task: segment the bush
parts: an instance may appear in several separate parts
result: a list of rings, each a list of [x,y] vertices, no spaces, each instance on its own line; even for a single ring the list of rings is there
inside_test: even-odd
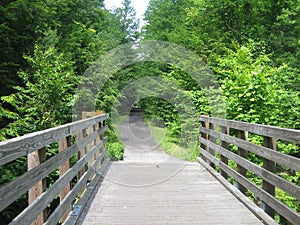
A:
[[[124,145],[120,142],[108,142],[106,145],[106,146],[108,150],[109,156],[110,156],[117,160],[122,160],[124,155],[124,149],[125,149]]]

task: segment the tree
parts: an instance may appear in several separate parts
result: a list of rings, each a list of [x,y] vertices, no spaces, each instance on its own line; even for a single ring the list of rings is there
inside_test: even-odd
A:
[[[237,46],[235,51],[228,49],[226,55],[217,57],[218,67],[214,68],[216,72],[223,78],[221,80],[223,92],[227,102],[227,117],[230,119],[249,122],[294,128],[298,128],[300,123],[300,118],[297,110],[300,106],[299,103],[298,93],[287,89],[282,85],[282,81],[286,79],[287,75],[287,67],[274,67],[272,61],[267,54],[262,52],[256,57],[251,50],[251,45],[247,46]]]
[[[72,67],[73,63],[56,49],[58,39],[54,31],[49,31],[46,37],[35,46],[34,52],[34,56],[24,56],[30,66],[27,70],[18,73],[25,86],[16,86],[17,93],[1,97],[2,102],[9,104],[16,110],[3,117],[10,117],[14,119],[7,127],[1,130],[1,139],[22,135],[27,133],[52,127],[71,121],[71,109],[74,90],[79,80],[75,75]],[[42,42],[52,43],[48,46],[43,45]]]
[[[136,13],[135,9],[131,6],[131,0],[123,0],[122,3],[122,7],[120,8],[116,8],[113,12],[113,13],[119,21],[119,29],[122,33],[122,37],[121,44],[126,44],[126,43],[134,41],[138,39],[139,35],[138,29],[139,25],[139,21],[136,17]]]

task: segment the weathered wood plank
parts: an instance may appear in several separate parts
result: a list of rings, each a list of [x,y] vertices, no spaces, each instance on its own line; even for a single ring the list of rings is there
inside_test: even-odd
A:
[[[59,151],[63,151],[67,149],[67,148],[71,146],[71,136],[67,136],[67,137],[60,140],[59,143]],[[69,169],[71,165],[71,161],[70,158],[66,160],[66,162],[59,167],[59,175],[60,177],[64,175]],[[64,201],[63,200],[68,194],[71,189],[71,184],[69,183],[61,190],[60,195],[60,202]],[[64,222],[66,218],[67,218],[70,211],[70,206],[69,209],[66,210],[62,218],[62,222]]]
[[[210,142],[200,137],[200,141],[204,143],[206,145],[208,145],[213,149],[221,154],[234,161],[243,167],[252,172],[263,179],[281,189],[298,199],[300,199],[300,187],[284,179],[253,163],[239,156],[232,152],[225,149],[220,146]]]
[[[28,171],[38,166],[46,160],[46,149],[44,148],[41,149],[36,151],[29,154],[27,159],[28,163]],[[45,189],[46,184],[46,180],[41,180],[32,187],[28,192],[28,204],[32,204],[43,192]],[[32,223],[32,225],[42,225],[44,221],[44,214],[42,209],[37,217]]]
[[[200,224],[216,224],[220,225],[231,224],[264,224],[257,218],[205,169],[197,163],[186,163],[181,169],[181,163],[177,162],[161,163],[158,167],[152,163],[113,162],[102,183],[92,203],[84,221],[79,220],[79,224],[87,225],[88,224],[109,225],[116,224],[128,225],[139,224],[151,225],[166,224],[173,225]],[[161,182],[156,183],[152,185],[146,185],[132,186],[123,184],[145,184],[171,173],[169,173],[179,166],[181,170]]]
[[[90,198],[95,197],[91,195],[99,189],[99,183],[102,180],[111,164],[111,162],[109,158],[106,158],[101,165],[101,166],[98,171],[97,169],[97,174],[95,178],[89,184],[86,190],[76,203],[76,205],[80,205],[83,207],[78,215],[70,215],[65,222],[64,225],[69,225],[82,224],[78,221],[81,216],[83,212],[83,210],[86,206]],[[105,155],[106,153],[104,152],[103,154]]]
[[[248,142],[234,137],[204,128],[199,129],[202,133],[206,133],[220,139],[221,140],[226,142],[248,150],[248,151],[258,155],[275,162],[281,165],[286,166],[294,170],[299,171],[300,171],[300,159],[295,157],[291,156],[275,151],[271,150],[271,149]]]
[[[276,163],[268,159],[263,158],[263,168],[271,172],[272,173],[276,173]],[[265,180],[263,180],[262,187],[262,189],[269,193],[270,195],[275,196],[275,186]],[[274,138],[268,137],[264,137],[264,146],[275,151],[276,151],[276,141]],[[266,213],[268,213],[273,219],[275,215],[275,211],[265,202],[263,202],[263,207]]]
[[[63,215],[63,213],[69,206],[73,201],[79,192],[85,187],[86,187],[87,182],[95,171],[94,172],[94,168],[98,167],[98,164],[100,164],[105,155],[101,154],[93,163],[86,172],[76,184],[71,191],[70,191],[68,196],[60,204],[50,216],[46,222],[45,225],[56,225],[59,221],[59,220]],[[84,160],[89,160],[90,158],[89,157],[94,157],[92,156],[96,153],[95,149],[86,153],[91,155]],[[76,172],[77,174],[79,170],[73,173],[75,177]],[[90,154],[90,153],[92,153],[93,150],[93,153],[94,154]]]
[[[207,153],[205,150],[200,147],[199,148],[201,154],[202,154],[232,177],[237,180],[244,186],[251,191],[260,199],[263,201],[268,202],[268,204],[280,214],[289,219],[289,221],[297,225],[300,220],[300,215],[296,212],[291,209],[287,206],[259,187],[232,169],[228,166],[221,162],[216,158]]]
[[[221,127],[221,132],[227,135],[231,134],[230,133],[230,128],[226,127]],[[229,149],[229,143],[223,140],[221,140],[221,146],[225,149]],[[222,162],[227,165],[228,165],[228,158],[222,155],[221,156],[220,158],[221,162]],[[228,176],[227,175],[224,171],[220,170],[220,173],[226,180]]]
[[[239,147],[238,148],[238,155],[247,160],[248,156],[248,151],[246,149]],[[243,140],[248,141],[248,132],[246,131],[238,131],[238,138]],[[238,164],[237,167],[237,172],[241,174],[242,176],[246,177],[247,173],[247,169],[245,169],[242,165]],[[237,183],[238,189],[244,194],[246,194],[247,189],[238,182]]]
[[[0,142],[0,165],[3,165],[16,159],[22,156],[24,156],[32,152],[42,148],[52,143],[59,141],[59,140],[68,136],[72,134],[80,131],[92,125],[103,121],[108,118],[108,114],[104,114],[99,116],[79,121],[60,126],[41,131],[36,132],[20,137],[15,138]]]
[[[88,160],[93,157],[93,155],[97,152],[99,148],[102,148],[104,143],[101,142],[96,146],[82,158],[70,169],[62,176],[56,181],[54,182],[52,186],[48,188],[48,190],[39,197],[39,199],[29,206],[17,217],[12,221],[11,225],[17,225],[21,223],[27,224],[31,223],[42,209],[44,209],[52,201],[70,181],[76,176],[83,166],[85,166],[86,160]],[[69,199],[70,191],[69,193],[64,199],[62,202],[65,202],[65,199]],[[61,211],[62,215],[63,215],[65,211]],[[56,219],[60,220],[61,217]],[[72,191],[72,193],[74,189],[73,187]]]
[[[300,144],[300,130],[296,130],[283,128],[264,125],[248,123],[244,122],[229,120],[218,118],[214,118],[205,116],[201,116],[200,121],[206,122],[213,123],[217,125],[233,128],[238,130],[242,130],[247,131],[251,133],[269,137],[273,137],[277,139],[288,141],[298,144]]]
[[[264,221],[264,224],[273,225],[278,225],[278,223],[272,218],[262,210],[253,202],[246,196],[243,194],[235,187],[225,178],[221,175],[223,174],[218,174],[215,170],[202,160],[201,158],[197,157],[197,161],[211,173],[217,180],[221,182],[223,186],[225,186],[227,190],[228,190],[240,201],[250,209],[252,213],[256,215],[261,221]],[[222,163],[227,166],[229,166],[225,163],[221,162]]]
[[[21,195],[27,191],[35,184],[44,178],[55,169],[59,167],[60,165],[79,151],[79,149],[91,142],[93,140],[99,135],[105,132],[108,128],[107,126],[102,128],[96,132],[88,136],[84,139],[78,142],[70,147],[66,150],[55,155],[40,165],[32,169],[15,180],[7,184],[0,188],[0,201],[1,199],[0,211],[1,211],[14,201]]]

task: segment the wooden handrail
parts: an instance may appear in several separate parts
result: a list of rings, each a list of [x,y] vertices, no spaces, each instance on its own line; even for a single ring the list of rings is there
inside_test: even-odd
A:
[[[235,180],[237,187],[242,193],[246,194],[247,190],[251,191],[254,195],[262,201],[261,205],[265,212],[274,218],[275,213],[279,214],[289,221],[294,224],[298,224],[300,220],[300,215],[282,202],[275,198],[275,188],[279,188],[291,196],[300,201],[300,187],[297,185],[281,177],[276,174],[276,164],[286,167],[295,171],[300,171],[300,159],[280,152],[276,151],[276,140],[281,140],[300,145],[300,130],[295,130],[249,123],[223,119],[206,116],[200,116],[201,123],[199,140],[200,142],[199,149],[202,159],[210,165],[216,166],[219,169],[222,176],[227,179],[229,176]],[[261,136],[264,141],[263,146],[252,143],[248,140],[248,134],[253,134]],[[246,175],[248,171],[262,179],[262,185],[261,187],[251,182]],[[250,161],[248,154],[250,152],[262,158],[263,165],[262,166]],[[239,148],[237,152],[232,151],[229,145],[233,145]],[[229,166],[229,160],[237,164],[236,168]]]
[[[49,129],[33,133],[20,137],[0,142],[0,165],[4,165],[24,156],[28,156],[28,171],[23,174],[14,180],[4,185],[0,188],[0,212],[15,201],[22,195],[27,192],[29,193],[29,205],[9,224],[34,224],[39,225],[44,223],[49,224],[56,224],[60,221],[63,222],[68,216],[74,200],[80,194],[85,190],[87,182],[94,177],[103,162],[106,152],[104,145],[107,140],[104,134],[108,128],[105,123],[109,116],[106,114],[101,115]],[[53,211],[51,215],[46,215],[46,208],[59,194],[61,204]],[[59,178],[48,188],[45,181],[47,176],[56,170],[59,170]],[[59,152],[46,160],[47,147],[52,144],[56,144],[59,148]],[[76,162],[71,166],[71,159],[74,155],[78,155]],[[81,134],[85,132],[84,136],[77,134]],[[73,182],[76,177],[76,183]]]

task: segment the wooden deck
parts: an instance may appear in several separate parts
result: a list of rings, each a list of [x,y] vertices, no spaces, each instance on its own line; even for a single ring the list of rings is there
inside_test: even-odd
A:
[[[113,162],[101,185],[89,206],[88,211],[78,222],[87,225],[93,224],[102,225],[136,225],[147,224],[151,225],[170,224],[182,225],[191,224],[211,224],[215,225],[228,224],[232,225],[249,224],[263,224],[257,217],[236,198],[217,180],[202,166],[198,162],[184,164],[175,162],[157,164],[153,163]]]
[[[184,225],[191,224],[231,224],[263,224],[258,218],[236,198],[210,173],[200,163],[194,162],[186,162],[178,160],[165,154],[153,139],[150,132],[141,115],[136,114],[132,116],[120,126],[122,140],[125,145],[125,154],[124,161],[112,163],[100,187],[91,199],[88,205],[85,209],[85,213],[78,222],[78,224],[91,225],[89,224],[106,225],[136,225],[147,224],[151,225],[172,224],[180,224]]]
[[[197,162],[185,162],[166,155],[154,140],[141,115],[133,115],[121,125],[120,134],[125,147],[124,161],[112,162],[106,158],[106,149],[104,145],[108,139],[104,134],[109,126],[105,125],[108,115],[104,114],[9,140],[0,143],[0,165],[6,165],[23,156],[27,156],[29,162],[34,161],[35,165],[18,178],[0,187],[0,212],[11,204],[27,191],[29,204],[10,224],[17,224],[55,225],[59,223],[67,225],[82,224],[129,225],[152,224],[212,224],[216,225],[229,224],[277,224],[273,219],[275,213],[294,224],[299,225],[300,214],[289,207],[275,197],[275,188],[281,189],[295,199],[300,200],[300,186],[277,175],[276,168],[287,168],[300,172],[300,159],[280,152],[276,150],[276,139],[300,145],[300,131],[202,116],[201,121],[199,150],[201,155]],[[45,159],[47,147],[51,144],[58,144],[59,153],[48,159]],[[264,141],[263,146],[257,145],[247,140],[248,132],[261,136]],[[55,169],[59,169],[61,176],[52,184],[47,186],[46,179]],[[263,165],[257,165],[249,160],[248,151],[263,158]],[[262,179],[262,187],[256,185],[248,179],[248,171]],[[244,195],[245,191],[251,191],[260,202],[258,207]],[[47,206],[59,195],[60,203],[49,215]],[[76,154],[79,160],[72,166],[70,160]],[[239,147],[237,153],[230,150],[229,144]],[[229,176],[235,180],[235,187],[226,180]],[[237,164],[236,169],[229,166],[229,159]],[[231,136],[230,132],[237,133],[239,137]],[[214,168],[218,166],[220,175]],[[73,184],[75,177],[78,183]]]

